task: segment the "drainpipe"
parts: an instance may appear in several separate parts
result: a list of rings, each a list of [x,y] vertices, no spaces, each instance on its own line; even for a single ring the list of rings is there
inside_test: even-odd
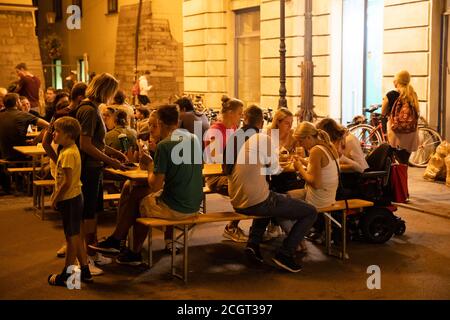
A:
[[[139,35],[141,23],[141,18],[142,10],[143,0],[140,0],[139,3],[137,18],[136,28],[135,39],[135,82],[137,81],[138,73],[137,74],[138,68],[138,63],[139,43]]]
[[[280,95],[279,104],[279,108],[287,108],[287,103],[286,96],[287,92],[286,85],[286,55],[285,32],[285,0],[280,0],[280,89],[279,91]]]

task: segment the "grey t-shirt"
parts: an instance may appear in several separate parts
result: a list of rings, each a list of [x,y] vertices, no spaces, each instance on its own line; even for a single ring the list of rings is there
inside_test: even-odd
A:
[[[99,111],[98,106],[96,103],[89,101],[83,101],[78,108],[76,113],[76,117],[79,122],[81,126],[81,135],[93,138],[92,139],[92,143],[96,148],[102,152],[106,151],[105,150],[105,138],[106,130],[105,125]],[[82,161],[86,164],[90,166],[101,166],[104,164],[102,162],[89,156],[85,152],[81,151]]]

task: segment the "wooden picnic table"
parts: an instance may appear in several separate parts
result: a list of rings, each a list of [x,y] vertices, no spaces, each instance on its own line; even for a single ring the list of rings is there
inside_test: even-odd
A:
[[[134,181],[142,181],[148,179],[148,170],[142,170],[138,168],[126,171],[118,170],[111,168],[104,169],[109,173]],[[220,164],[204,164],[203,175],[205,177],[207,177],[219,175],[223,175],[222,168]]]
[[[15,146],[13,149],[27,156],[32,156],[33,180],[34,182],[36,179],[36,165],[37,159],[45,155],[46,153],[42,145],[38,145],[36,146]],[[37,203],[35,188],[33,188],[33,206],[36,206],[36,201]]]

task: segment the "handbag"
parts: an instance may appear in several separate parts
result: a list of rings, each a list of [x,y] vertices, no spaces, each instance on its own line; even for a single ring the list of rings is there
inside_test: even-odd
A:
[[[404,164],[400,164],[399,162],[392,164],[391,169],[391,190],[392,194],[393,202],[400,203],[406,203],[409,197],[408,182],[408,165]]]

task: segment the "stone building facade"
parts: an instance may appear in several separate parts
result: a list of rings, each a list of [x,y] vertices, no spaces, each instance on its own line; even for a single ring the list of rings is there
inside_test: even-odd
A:
[[[35,24],[34,13],[35,9],[32,5],[32,0],[28,1],[0,1],[0,71],[0,87],[8,87],[13,81],[17,80],[17,76],[15,72],[15,67],[18,63],[25,62],[28,66],[31,72],[43,80],[42,65],[37,36],[35,34]]]
[[[137,70],[141,72],[147,70],[151,71],[151,84],[154,88],[148,93],[153,105],[158,105],[170,102],[174,95],[181,95],[183,92],[183,48],[182,43],[177,42],[172,35],[170,28],[169,21],[162,19],[156,19],[152,18],[152,8],[150,0],[143,3],[141,18],[141,24],[139,30],[139,40]],[[133,5],[122,6],[120,12],[117,34],[116,52],[115,61],[115,73],[121,82],[121,87],[126,91],[130,92],[135,82],[135,75],[136,63],[135,59],[136,41],[136,18],[138,14],[138,4],[131,4]]]
[[[362,108],[374,103],[381,103],[382,96],[391,88],[394,75],[403,68],[410,71],[412,80],[420,99],[422,113],[433,127],[437,127],[439,102],[439,75],[441,20],[445,9],[443,0],[314,0],[312,14],[313,26],[314,102],[317,114],[334,118],[346,122],[351,116],[362,113]],[[248,35],[258,37],[260,45],[258,49],[254,47],[253,51],[259,50],[259,71],[254,73],[259,80],[253,88],[259,92],[259,104],[263,107],[277,108],[279,92],[279,69],[280,0],[185,0],[183,4],[184,32],[185,90],[189,93],[204,94],[207,105],[218,107],[222,94],[239,96],[240,73],[246,74],[245,66],[241,69],[241,62],[251,57],[241,48],[239,30],[241,26],[239,19],[250,12],[258,12],[259,26],[253,28]],[[301,65],[304,53],[305,0],[286,0],[286,35],[287,55],[286,62],[288,107],[295,112],[301,100]],[[352,52],[346,52],[357,43],[361,45],[360,54],[356,52],[358,61],[352,61]],[[348,82],[360,79],[361,88],[351,88]],[[351,18],[354,13],[361,21],[361,27]],[[253,23],[250,18],[244,28]],[[239,57],[239,49],[244,53],[244,57]],[[367,79],[373,73],[376,79]],[[358,73],[359,79],[350,73]],[[370,59],[379,59],[374,64]],[[367,82],[365,89],[361,86]]]

